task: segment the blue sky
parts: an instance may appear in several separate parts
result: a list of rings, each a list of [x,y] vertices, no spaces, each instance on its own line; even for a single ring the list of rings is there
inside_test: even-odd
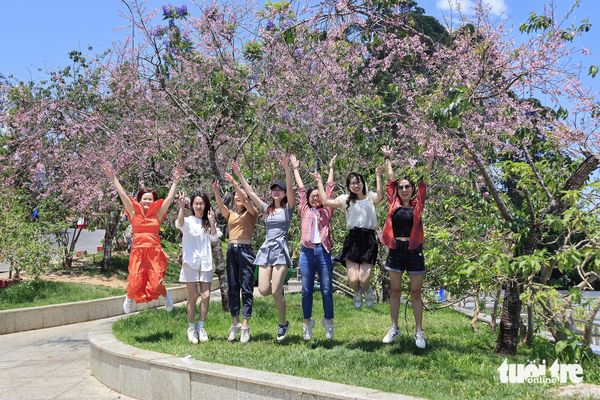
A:
[[[68,54],[70,50],[77,49],[86,53],[88,46],[92,46],[95,53],[111,47],[113,42],[120,40],[127,36],[128,30],[123,28],[128,22],[121,14],[128,12],[120,0],[87,1],[75,0],[29,0],[25,11],[22,2],[6,1],[2,4],[2,18],[0,26],[0,73],[6,76],[12,74],[20,80],[41,79],[45,77],[45,71],[57,69],[69,64]],[[531,11],[541,12],[545,0],[485,0],[491,3],[497,18],[506,19],[510,25],[514,25],[515,36],[518,34],[518,27],[527,17]],[[584,64],[591,64],[594,59],[600,64],[600,34],[600,8],[597,0],[581,0],[581,5],[574,15],[576,22],[587,16],[592,24],[592,29],[578,44],[591,50],[592,56],[585,59]],[[416,0],[427,12],[443,21],[445,16],[449,16],[448,2],[461,1],[467,9],[473,0]],[[197,13],[197,7],[189,0],[177,0],[174,4],[186,4],[191,14]],[[158,8],[169,1],[149,0],[147,4],[148,8]],[[585,78],[588,83],[596,88],[600,88],[600,74],[595,80]],[[567,0],[556,0],[563,10],[571,2]]]

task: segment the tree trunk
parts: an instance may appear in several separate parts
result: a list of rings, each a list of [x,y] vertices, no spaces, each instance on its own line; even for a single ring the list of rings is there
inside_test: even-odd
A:
[[[497,290],[496,293],[494,304],[491,316],[491,322],[490,327],[492,332],[495,332],[497,327],[497,322],[496,322],[498,314],[498,310],[500,299],[502,289],[502,285],[499,285]]]
[[[119,214],[114,212],[111,212],[107,219],[103,248],[103,257],[101,265],[101,274],[108,274],[110,271],[110,263],[112,256],[112,252],[114,245],[114,239],[119,228],[121,223],[121,218]]]
[[[533,345],[534,333],[534,308],[533,304],[529,303],[528,305],[527,303],[527,312],[528,320],[527,327],[526,344],[529,348]]]
[[[496,352],[503,355],[515,355],[516,353],[519,337],[521,305],[519,289],[518,283],[514,280],[508,280],[504,287],[505,291],[500,324],[496,347]]]
[[[477,332],[477,326],[478,318],[480,310],[480,304],[479,297],[480,299],[480,294],[479,290],[477,290],[474,295],[474,311],[473,316],[471,320],[471,327],[474,332]]]
[[[592,335],[592,331],[594,326],[593,322],[594,322],[596,314],[600,311],[600,298],[596,298],[595,303],[592,303],[590,310],[586,314],[584,330],[584,335],[583,337],[585,345],[588,346],[591,344]]]
[[[68,269],[72,268],[73,256],[74,249],[77,242],[84,227],[82,225],[78,230],[77,227],[74,228],[73,237],[67,251],[63,265],[64,268],[68,268]]]
[[[228,298],[228,284],[226,270],[225,266],[225,262],[221,248],[221,242],[217,241],[212,244],[212,251],[214,258],[215,274],[218,278],[221,297],[222,311],[227,312],[230,310]]]
[[[225,261],[221,247],[220,241],[218,241],[213,243],[212,248],[214,259],[215,274],[218,277],[221,297],[222,310],[225,312],[229,311],[228,290],[228,285]],[[216,155],[217,153],[212,140],[206,139],[209,150],[208,154],[212,172],[213,172],[215,179],[221,179],[221,172],[217,164]]]

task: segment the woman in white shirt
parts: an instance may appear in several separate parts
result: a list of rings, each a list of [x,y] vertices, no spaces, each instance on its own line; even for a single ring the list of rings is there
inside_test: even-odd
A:
[[[207,195],[202,193],[197,193],[191,196],[189,204],[193,212],[192,216],[184,217],[184,209],[186,205],[185,195],[180,192],[178,201],[179,211],[175,226],[183,232],[182,242],[183,246],[182,267],[179,280],[186,283],[188,295],[187,311],[188,323],[187,333],[189,342],[196,344],[200,341],[208,341],[208,336],[204,326],[204,321],[209,308],[210,292],[213,270],[213,264],[211,243],[218,240],[223,234],[217,227],[214,213]],[[199,321],[195,325],[195,305],[200,294],[201,299]],[[198,294],[198,285],[201,290]]]
[[[370,277],[372,268],[376,261],[378,249],[378,242],[375,234],[378,226],[377,222],[375,206],[383,201],[384,195],[381,179],[382,167],[376,167],[376,186],[377,192],[367,192],[365,180],[360,173],[351,172],[346,179],[346,186],[349,193],[341,195],[334,199],[328,199],[319,173],[312,174],[317,182],[322,203],[324,207],[331,207],[340,209],[345,213],[347,224],[348,233],[344,241],[342,252],[335,260],[346,265],[349,285],[354,291],[354,304],[356,308],[360,308],[364,300],[368,307],[372,307],[375,301],[375,296],[370,283]]]

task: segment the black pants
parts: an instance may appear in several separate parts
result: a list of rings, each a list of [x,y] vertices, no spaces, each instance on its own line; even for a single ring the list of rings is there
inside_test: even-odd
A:
[[[252,312],[254,280],[254,272],[255,268],[254,263],[255,255],[251,245],[247,244],[230,244],[227,251],[227,259],[228,295],[231,317],[238,317],[240,312],[240,289],[243,306],[243,311],[242,315],[244,319],[250,319]]]

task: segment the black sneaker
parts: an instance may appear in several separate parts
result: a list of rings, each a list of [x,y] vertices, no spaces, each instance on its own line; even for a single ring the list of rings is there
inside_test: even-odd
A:
[[[278,326],[277,335],[277,341],[280,342],[284,340],[287,335],[289,328],[289,321],[286,321],[286,323]]]

